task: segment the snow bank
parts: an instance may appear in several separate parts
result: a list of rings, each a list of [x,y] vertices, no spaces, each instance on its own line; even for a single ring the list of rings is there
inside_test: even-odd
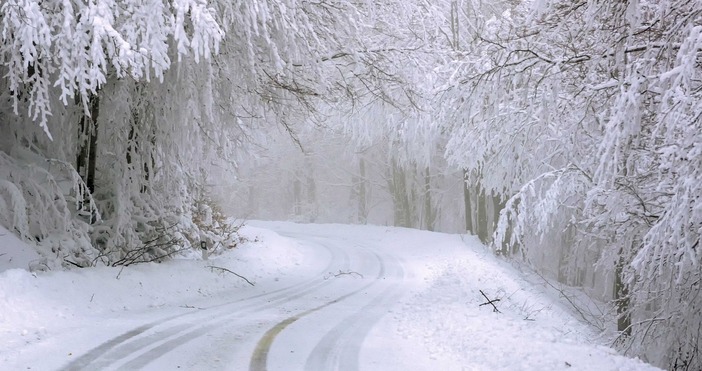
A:
[[[27,269],[36,264],[40,264],[41,260],[40,257],[33,248],[29,246],[1,225],[0,226],[0,272],[16,268]]]
[[[141,264],[125,267],[99,267],[69,271],[39,272],[32,273],[22,269],[10,269],[0,273],[0,343],[5,351],[40,340],[50,335],[61,333],[84,323],[117,316],[128,312],[132,315],[169,304],[178,303],[184,308],[190,307],[193,302],[216,298],[218,294],[227,290],[240,290],[244,292],[250,287],[245,281],[227,272],[209,267],[214,266],[231,270],[254,282],[261,277],[278,276],[294,273],[300,267],[303,256],[297,248],[297,244],[271,231],[245,226],[240,231],[245,241],[237,248],[212,257],[208,260],[176,259],[160,263]],[[29,254],[14,254],[24,259],[19,265],[20,258],[12,258],[13,266],[25,265],[28,260],[37,256]],[[15,249],[28,247],[20,243],[12,245]]]
[[[450,369],[477,370],[650,370],[657,369],[643,362],[619,355],[615,350],[606,346],[595,330],[575,316],[573,309],[548,286],[535,285],[511,265],[492,254],[473,237],[463,238],[465,244],[460,253],[450,256],[429,252],[423,257],[427,265],[424,281],[428,284],[403,303],[403,308],[394,315],[391,326],[406,339],[424,346],[430,358]],[[452,246],[451,237],[444,237],[441,242],[444,246]],[[498,312],[487,302],[481,291],[496,305]],[[434,244],[441,239],[434,236]]]

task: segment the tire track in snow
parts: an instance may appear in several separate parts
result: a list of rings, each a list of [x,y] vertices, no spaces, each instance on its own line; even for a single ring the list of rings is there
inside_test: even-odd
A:
[[[252,305],[245,309],[239,308],[238,311],[219,316],[217,316],[213,319],[197,325],[189,324],[185,329],[191,331],[179,332],[176,337],[168,336],[158,336],[157,339],[162,341],[158,345],[150,349],[144,353],[129,361],[118,369],[123,370],[132,370],[139,369],[161,356],[188,342],[189,342],[225,325],[233,318],[238,317],[244,317],[264,310],[278,307],[285,303],[298,299],[329,284],[326,280],[309,286],[308,288],[294,295],[288,295],[284,296],[279,299],[270,301],[262,305]],[[135,344],[129,349],[134,350],[144,349],[140,345],[148,346],[155,343],[146,339],[140,344]],[[125,355],[127,356],[134,353],[130,351]],[[97,364],[101,369],[104,365]]]
[[[375,325],[387,312],[386,307],[397,302],[404,293],[398,289],[402,286],[398,283],[394,283],[374,297],[371,301],[328,331],[320,340],[306,359],[305,370],[328,370],[337,369],[352,370],[357,370],[359,366],[359,358],[361,347],[367,335]],[[404,270],[398,260],[393,258],[394,262],[389,266],[394,266],[396,271],[392,276],[400,282],[405,278]]]
[[[355,295],[379,283],[381,278],[385,275],[386,269],[384,261],[377,253],[372,252],[379,264],[379,272],[373,281],[359,288],[326,303],[298,314],[290,317],[280,322],[271,328],[261,337],[254,350],[249,367],[249,371],[266,371],[269,352],[272,345],[276,337],[290,325],[300,319]]]
[[[153,345],[162,342],[128,363],[135,367],[143,366],[160,356],[194,338],[193,335],[201,336],[222,324],[232,317],[274,307],[286,302],[297,299],[331,282],[325,281],[319,282],[318,277],[272,291],[212,306],[201,310],[174,315],[140,326],[102,343],[60,369],[64,371],[82,370],[90,368],[99,369],[112,365]],[[348,269],[350,258],[346,251],[321,244],[316,244],[330,252],[331,256],[329,263],[323,271],[328,271],[337,264],[341,263],[341,269]],[[145,336],[140,336],[151,330],[180,319],[185,320],[186,324],[176,324],[165,329]],[[208,321],[198,322],[199,317],[215,318]],[[267,300],[263,303],[256,303],[257,299]],[[179,333],[179,337],[171,338]]]

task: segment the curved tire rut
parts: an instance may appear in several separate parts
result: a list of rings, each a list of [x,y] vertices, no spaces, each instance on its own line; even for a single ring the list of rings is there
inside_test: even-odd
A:
[[[305,370],[317,370],[346,369],[351,370],[358,369],[359,354],[363,341],[378,320],[386,314],[385,307],[397,301],[402,294],[399,290],[399,283],[393,283],[378,294],[367,304],[345,318],[330,330],[320,339],[307,358],[305,365]],[[249,371],[267,371],[270,351],[276,337],[288,327],[303,317],[310,316],[323,309],[350,298],[374,286],[379,285],[388,274],[394,279],[401,281],[404,277],[404,271],[401,265],[396,259],[388,257],[382,257],[376,253],[372,252],[379,265],[379,271],[372,281],[352,291],[321,305],[287,318],[270,328],[259,340],[253,353],[249,367]]]
[[[137,369],[146,365],[155,359],[196,338],[204,335],[228,322],[233,318],[243,316],[266,309],[273,308],[302,297],[330,283],[316,277],[272,291],[215,305],[210,307],[166,317],[135,328],[104,342],[71,362],[59,370],[65,371],[107,368],[129,360],[117,369]],[[331,253],[330,261],[324,271],[328,271],[333,267],[347,270],[350,263],[349,255],[344,251],[320,245]]]

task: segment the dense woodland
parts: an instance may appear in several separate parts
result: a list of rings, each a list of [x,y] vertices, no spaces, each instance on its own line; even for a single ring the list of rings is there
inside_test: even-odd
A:
[[[432,1],[263,0],[247,1],[199,0],[2,0],[0,12],[0,223],[36,247],[45,260],[32,269],[53,269],[126,264],[164,258],[206,240],[210,245],[236,245],[236,227],[224,223],[223,206],[230,215],[283,218],[305,221],[383,224],[475,234],[498,255],[526,264],[550,280],[578,288],[609,306],[601,314],[580,306],[584,318],[613,324],[618,349],[667,369],[702,370],[702,246],[702,3],[695,1],[446,0]]]

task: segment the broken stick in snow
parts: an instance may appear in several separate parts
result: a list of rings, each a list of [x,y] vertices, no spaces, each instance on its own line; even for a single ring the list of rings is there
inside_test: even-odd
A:
[[[494,309],[493,311],[499,313],[501,313],[497,308],[494,303],[500,301],[500,299],[499,298],[491,300],[486,295],[482,290],[479,290],[480,292],[486,300],[489,300],[485,303],[483,303],[478,306],[488,305],[488,304],[492,305]]]
[[[329,272],[327,276],[326,274],[324,277],[325,280],[332,277],[339,277],[343,275],[351,275],[351,276],[355,275],[359,277],[359,278],[363,278],[363,275],[357,272],[353,271],[343,271],[339,270],[338,273],[334,274],[335,273]]]
[[[230,273],[244,280],[249,284],[252,286],[254,286],[254,284],[246,278],[245,277],[234,272],[226,268],[215,266],[208,266],[207,267],[213,269],[211,270],[217,269]]]
[[[349,271],[343,272],[340,270],[339,271],[337,274],[334,274],[335,277],[338,277],[342,275],[356,275],[361,278],[363,278],[363,275],[357,272],[353,271]]]

